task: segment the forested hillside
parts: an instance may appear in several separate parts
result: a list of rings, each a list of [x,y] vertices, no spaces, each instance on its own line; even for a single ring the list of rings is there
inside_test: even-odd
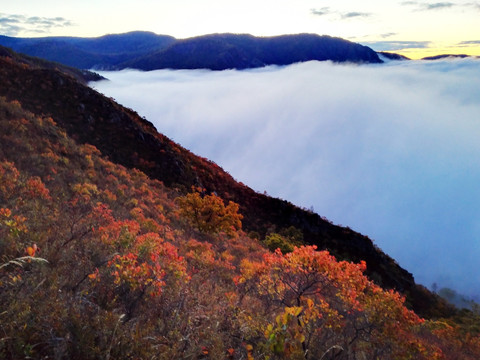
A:
[[[368,264],[367,274],[381,286],[399,291],[407,296],[409,305],[422,316],[450,315],[451,311],[438,302],[439,298],[414,283],[412,275],[374,245],[371,239],[347,228],[333,225],[326,219],[314,213],[299,208],[288,202],[257,193],[243,184],[237,182],[213,162],[196,156],[156,131],[151,123],[141,118],[132,109],[126,109],[88,87],[80,84],[74,79],[65,75],[61,72],[20,64],[13,58],[5,57],[0,72],[0,79],[4,86],[0,87],[0,96],[4,96],[9,100],[21,99],[22,106],[29,111],[51,117],[77,142],[93,144],[109,159],[126,167],[140,169],[152,178],[160,180],[170,187],[179,188],[184,194],[193,186],[205,188],[207,192],[215,192],[227,201],[233,201],[239,204],[245,231],[258,233],[258,237],[263,238],[268,232],[286,229],[292,226],[301,230],[304,242],[328,250],[338,258],[357,262],[364,260]]]
[[[480,352],[479,322],[475,313],[459,313],[413,282],[411,276],[365,237],[347,228],[342,228],[284,201],[257,194],[235,181],[212,162],[197,157],[160,134],[147,121],[59,71],[33,67],[9,55],[0,58],[0,358],[9,359],[35,358],[101,359],[329,359],[478,359]],[[405,306],[415,306],[430,317],[426,320]],[[391,288],[411,293],[407,305],[404,296]]]

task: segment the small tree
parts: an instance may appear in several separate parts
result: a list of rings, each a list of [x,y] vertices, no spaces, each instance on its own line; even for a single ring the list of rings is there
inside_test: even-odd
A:
[[[242,227],[241,220],[244,217],[238,213],[239,207],[237,203],[230,201],[226,207],[224,201],[219,197],[213,194],[209,195],[203,195],[197,188],[193,192],[178,198],[175,201],[179,207],[179,214],[189,222],[193,226],[199,230],[206,233],[215,233],[224,232],[231,236]]]
[[[272,233],[267,235],[264,241],[263,241],[269,250],[274,251],[278,248],[284,254],[292,252],[294,250],[294,246],[290,243],[288,239],[281,235],[277,233]]]

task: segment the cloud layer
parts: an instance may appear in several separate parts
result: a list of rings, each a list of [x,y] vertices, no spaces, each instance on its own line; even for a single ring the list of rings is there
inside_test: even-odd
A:
[[[480,273],[478,269],[480,253],[480,99],[479,60],[465,59],[431,62],[402,62],[373,66],[350,66],[311,62],[279,68],[272,67],[251,71],[174,71],[164,70],[146,73],[127,71],[102,74],[113,81],[94,84],[97,89],[147,117],[160,131],[198,154],[212,159],[238,179],[255,189],[309,208],[337,223],[342,224],[369,236],[384,250],[415,275],[418,281],[428,286],[434,282],[468,294],[480,294]]]

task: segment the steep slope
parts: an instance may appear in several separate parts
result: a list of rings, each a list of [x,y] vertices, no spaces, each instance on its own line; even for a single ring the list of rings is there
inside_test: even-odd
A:
[[[30,67],[33,69],[48,69],[61,71],[63,73],[69,75],[73,77],[82,83],[86,84],[91,81],[95,81],[103,79],[103,77],[93,72],[86,70],[82,70],[57,63],[50,62],[39,58],[33,57],[26,55],[19,54],[11,50],[11,49],[0,46],[0,57],[2,57],[18,64],[22,64]]]
[[[162,359],[317,359],[327,353],[341,360],[361,359],[476,360],[480,354],[477,317],[469,316],[469,326],[450,325],[444,321],[425,321],[405,308],[403,298],[397,293],[381,289],[363,275],[365,263],[339,262],[326,252],[307,246],[298,247],[290,253],[270,252],[242,231],[235,203],[225,204],[219,197],[196,192],[182,196],[136,169],[129,169],[109,161],[93,145],[76,143],[52,118],[34,115],[24,110],[18,101],[9,102],[0,96],[0,301],[2,311],[0,315],[0,358],[5,359]],[[228,208],[229,217],[221,215]]]
[[[71,137],[80,142],[94,145],[110,160],[130,168],[137,168],[154,178],[162,181],[168,186],[187,192],[193,186],[203,187],[209,192],[215,192],[225,199],[234,201],[240,205],[240,210],[244,217],[244,229],[257,232],[262,239],[272,229],[278,231],[293,226],[303,231],[305,243],[317,245],[321,249],[327,249],[340,259],[346,259],[357,262],[364,260],[367,264],[367,274],[381,286],[395,289],[406,294],[412,307],[423,316],[434,315],[436,311],[445,311],[444,307],[436,308],[438,298],[416,285],[411,274],[404,270],[391,258],[376,247],[370,239],[348,228],[336,226],[316,214],[301,209],[286,201],[269,197],[255,192],[246,186],[237,182],[214,163],[196,156],[157,132],[153,125],[130,109],[126,109],[88,87],[79,84],[74,78],[66,76],[59,71],[23,66],[7,58],[0,58],[0,95],[10,100],[20,100],[24,108],[34,113],[52,117]]]

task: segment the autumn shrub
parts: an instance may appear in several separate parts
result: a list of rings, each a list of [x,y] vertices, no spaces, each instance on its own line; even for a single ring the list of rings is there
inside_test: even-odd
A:
[[[175,201],[179,208],[179,213],[188,223],[202,232],[213,234],[221,232],[225,232],[231,236],[235,235],[236,231],[241,229],[241,223],[242,215],[238,213],[239,205],[231,201],[226,206],[222,199],[214,194],[206,195],[198,189],[194,189],[195,191],[184,196],[178,197]]]
[[[411,311],[405,308],[403,297],[392,291],[384,291],[370,281],[363,275],[365,263],[355,264],[343,261],[337,262],[334,257],[324,251],[317,251],[313,245],[296,248],[290,253],[284,254],[279,250],[272,254],[265,254],[262,262],[242,261],[241,275],[235,279],[241,290],[252,296],[252,292],[262,300],[263,306],[277,315],[264,330],[263,351],[270,351],[272,358],[297,358],[314,359],[319,358],[330,349],[338,354],[334,358],[343,359],[354,359],[361,357],[376,359],[430,359],[436,351],[416,335],[424,322]]]

